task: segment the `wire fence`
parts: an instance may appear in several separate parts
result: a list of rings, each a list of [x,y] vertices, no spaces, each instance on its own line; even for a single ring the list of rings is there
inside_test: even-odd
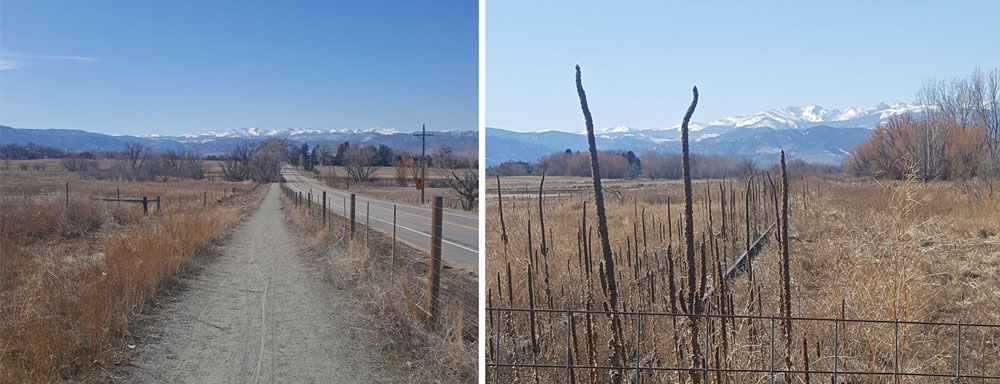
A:
[[[396,238],[397,229],[403,229],[396,223],[396,205],[392,205],[393,215],[389,229],[380,235],[372,234],[370,230],[383,231],[371,225],[370,219],[378,220],[370,215],[370,203],[358,203],[352,206],[348,198],[336,199],[337,205],[332,204],[334,197],[328,195],[326,205],[321,197],[296,191],[282,183],[281,188],[286,198],[296,207],[307,210],[307,215],[333,235],[335,243],[341,243],[346,247],[350,241],[357,246],[397,283],[386,288],[399,290],[405,283],[407,292],[397,291],[400,297],[409,297],[410,293],[423,291],[424,295],[414,295],[411,305],[425,316],[431,317],[435,311],[435,305],[446,310],[461,309],[465,317],[472,318],[478,313],[478,306],[474,298],[478,297],[477,293],[458,284],[454,284],[443,277],[440,262],[434,274],[428,274],[433,268],[429,261],[407,260],[401,259],[403,242]],[[463,330],[467,338],[476,336],[474,327]],[[438,274],[437,284],[429,283]],[[438,225],[436,233],[441,234],[442,225]],[[388,238],[372,240],[375,236],[384,236]],[[434,228],[433,221],[428,227]],[[440,241],[437,246],[440,253]],[[386,239],[390,245],[385,246]],[[433,235],[431,241],[433,247]]]
[[[248,187],[222,186],[208,186],[199,192],[196,186],[194,190],[170,191],[153,188],[144,189],[147,192],[135,192],[144,190],[131,185],[124,193],[120,187],[103,189],[92,186],[84,186],[69,181],[57,184],[30,184],[10,183],[0,184],[0,203],[11,203],[22,201],[36,203],[52,203],[59,202],[67,206],[73,203],[88,203],[92,202],[115,203],[120,206],[124,203],[133,203],[145,213],[160,213],[161,206],[165,209],[187,209],[202,208],[215,204],[222,203],[236,196],[243,195],[256,189],[260,184],[254,183]]]
[[[560,376],[568,383],[597,381],[597,373],[604,373],[603,377],[638,382],[682,381],[686,377],[706,383],[777,382],[797,377],[796,382],[858,383],[862,381],[900,383],[909,378],[919,378],[919,382],[1000,383],[1000,324],[945,323],[941,322],[805,317],[669,313],[663,312],[515,308],[490,306],[486,308],[488,330],[487,378],[495,383],[508,382],[525,369],[537,377],[539,370],[548,371],[547,381]],[[594,315],[609,317],[613,315],[631,322],[634,333],[622,337],[632,342],[629,358],[616,365],[596,364],[592,355],[586,360],[580,351],[576,324],[585,324],[590,331]],[[687,366],[668,364],[650,358],[650,350],[655,348],[647,339],[660,330],[650,329],[644,332],[644,326],[658,319],[668,319],[673,325],[676,338],[678,320],[698,321],[705,341],[702,359]],[[785,363],[786,354],[776,337],[782,338],[782,327],[786,321],[792,324],[807,322],[814,328],[827,326],[829,338],[817,340],[815,349],[817,357],[811,366],[807,356],[801,368],[788,367]],[[513,317],[528,315],[534,322],[536,317],[555,317],[565,336],[554,335],[549,340],[563,340],[547,347],[547,354],[532,353],[517,337]],[[718,333],[731,324],[730,332],[734,331],[737,322],[756,322],[761,324],[760,344],[745,346],[756,359],[742,364],[718,353]],[[858,336],[859,329],[866,326],[882,328],[882,336],[891,341],[891,353],[875,362],[875,356],[867,369],[860,368],[859,357],[845,352],[845,344]],[[934,351],[923,369],[909,369],[901,363],[902,344],[909,339],[900,335],[904,328],[913,333],[918,326],[922,335],[938,335],[935,346],[950,345],[950,351]],[[580,371],[591,375],[586,380],[581,378]],[[809,353],[803,341],[803,355]],[[944,342],[941,338],[953,338],[952,342]],[[561,354],[563,359],[552,359]]]

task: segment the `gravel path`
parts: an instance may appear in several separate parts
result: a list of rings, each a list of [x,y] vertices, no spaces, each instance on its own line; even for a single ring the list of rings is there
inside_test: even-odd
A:
[[[130,380],[137,382],[259,383],[282,382],[386,382],[376,363],[377,353],[367,349],[351,303],[338,292],[323,284],[319,271],[297,254],[304,251],[297,239],[286,227],[279,200],[280,191],[277,184],[272,184],[262,204],[206,262],[200,270],[182,279],[180,293],[153,311],[146,335],[141,338],[149,343],[138,345],[131,363]]]

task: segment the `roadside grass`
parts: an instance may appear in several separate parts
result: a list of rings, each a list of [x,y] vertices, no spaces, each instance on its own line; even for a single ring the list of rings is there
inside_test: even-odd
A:
[[[314,260],[324,267],[328,281],[336,288],[348,292],[351,300],[356,303],[370,336],[371,347],[380,352],[385,366],[390,372],[408,382],[464,383],[477,381],[478,316],[477,283],[474,273],[449,267],[445,263],[442,269],[440,318],[434,326],[427,325],[425,311],[428,255],[401,242],[396,243],[395,268],[390,258],[393,238],[374,230],[370,231],[367,252],[365,248],[365,225],[357,223],[354,241],[345,241],[344,217],[334,214],[328,215],[328,225],[324,227],[319,209],[310,214],[305,209],[297,208],[287,192],[281,197],[287,220],[308,245]]]
[[[124,351],[130,327],[145,308],[147,302],[169,279],[187,269],[199,254],[261,200],[261,191],[250,184],[199,181],[134,183],[79,179],[75,174],[48,169],[40,172],[3,171],[0,176],[5,193],[0,198],[0,382],[48,382],[79,379],[92,370],[105,368],[116,362]],[[140,204],[95,201],[90,196],[114,197],[116,186],[121,188],[123,198],[144,194],[164,198],[159,213],[151,203],[149,216],[143,214]],[[65,199],[65,181],[72,183],[68,206]],[[211,199],[201,192],[216,191]]]

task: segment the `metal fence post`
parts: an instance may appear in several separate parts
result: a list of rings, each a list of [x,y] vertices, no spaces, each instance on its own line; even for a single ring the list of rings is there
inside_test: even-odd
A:
[[[203,192],[203,207],[207,207],[207,192]]]
[[[775,321],[774,316],[770,316],[770,361],[769,372],[770,376],[769,381],[772,384],[774,383],[774,373],[775,375],[774,368],[774,325]]]
[[[573,321],[571,312],[568,308],[566,311],[566,330],[565,334],[566,344],[566,366],[565,364],[566,374],[565,378],[567,384],[571,383],[572,369],[572,360],[570,330],[570,322]]]
[[[838,334],[839,330],[839,326],[838,319],[834,318],[834,351],[833,374],[833,383],[837,384],[838,369],[839,357],[839,338]]]
[[[116,193],[119,207],[122,204],[120,204],[121,202],[120,191],[120,187],[116,187]]]
[[[893,356],[894,360],[893,373],[893,380],[894,384],[898,384],[899,382],[898,378],[899,368],[898,348],[899,330],[899,323],[898,318],[894,318],[894,345]]]
[[[703,382],[707,384],[709,383],[709,355],[710,333],[709,329],[710,323],[709,316],[706,310],[704,313],[705,327],[704,325],[705,333],[705,347],[703,363]],[[773,332],[773,324],[772,326],[772,334]]]
[[[636,365],[634,382],[638,384],[640,381],[640,366],[641,362],[640,357],[640,343],[641,321],[641,313],[637,311],[636,314],[636,343],[635,352],[636,356],[635,361]]]
[[[365,240],[365,246],[366,254],[369,248],[369,239],[370,217],[370,202],[366,202],[366,217]]]
[[[156,211],[159,212],[160,210],[160,196],[157,196],[155,202],[156,200]]]
[[[322,200],[323,198],[322,205],[323,211],[322,218],[324,227],[326,226],[327,220],[327,208],[326,204],[327,198],[327,192],[323,190],[322,195]]]
[[[495,347],[494,360],[495,358],[494,367],[494,383],[499,384],[499,367],[501,360],[500,349],[500,315],[501,311],[500,308],[496,308],[496,323],[495,336],[496,340]]]
[[[960,320],[957,324],[956,354],[956,383],[959,384],[961,383],[961,332],[962,324]]]
[[[393,227],[391,253],[391,262],[390,277],[394,276],[395,261],[396,239],[397,210],[396,204],[393,204]]]
[[[343,211],[343,222],[344,226],[343,239],[345,244],[346,244],[348,235],[348,226],[347,219],[348,221],[347,210],[347,204],[346,197],[343,197],[342,205]]]
[[[428,321],[432,326],[437,316],[437,306],[439,291],[441,262],[442,214],[442,205],[443,201],[441,196],[435,196],[433,200],[432,211],[432,218],[430,256],[429,265],[427,306],[428,310]]]
[[[350,196],[350,237],[353,241],[355,230],[355,219],[356,195],[352,193]]]

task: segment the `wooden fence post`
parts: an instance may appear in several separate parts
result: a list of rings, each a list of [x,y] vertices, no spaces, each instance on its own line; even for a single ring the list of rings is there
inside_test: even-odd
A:
[[[346,197],[343,197],[342,207],[343,209],[343,222],[344,226],[343,227],[344,231],[343,234],[343,238],[346,245],[346,243],[348,234],[347,219],[348,221],[347,210],[347,204]]]
[[[160,196],[157,196],[155,202],[156,200],[156,211],[159,212],[160,210]]]
[[[116,187],[116,191],[118,203],[119,207],[121,205],[120,188],[121,187]]]
[[[207,207],[207,192],[203,192],[203,207]]]
[[[322,195],[322,200],[323,198],[322,205],[323,211],[322,218],[324,227],[326,226],[327,220],[327,208],[326,204],[327,198],[327,192],[323,190]]]
[[[356,199],[356,195],[352,193],[350,196],[350,239],[353,240],[355,231],[355,215]]]
[[[65,199],[65,203],[68,208],[69,198],[69,184],[70,183],[66,182],[65,187],[66,192]]]
[[[435,196],[433,200],[432,212],[431,242],[429,263],[427,295],[428,323],[433,325],[438,315],[438,299],[440,286],[442,224],[442,206],[443,200],[441,196]]]
[[[144,215],[147,215],[148,213],[148,200],[147,196],[143,196],[142,200],[143,210]]]

